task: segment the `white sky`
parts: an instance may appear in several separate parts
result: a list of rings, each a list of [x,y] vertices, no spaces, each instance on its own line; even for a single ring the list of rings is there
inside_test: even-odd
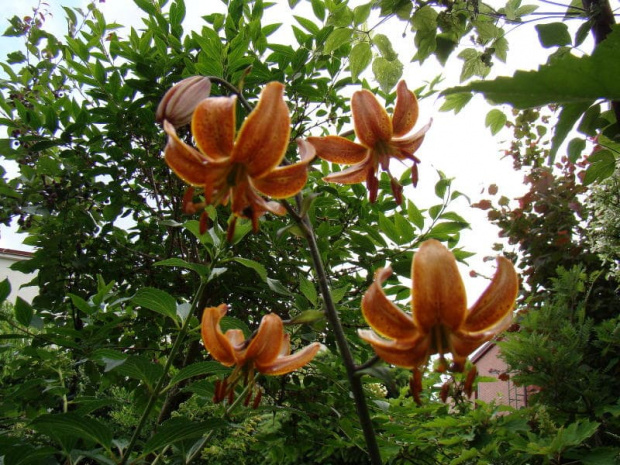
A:
[[[406,191],[406,195],[414,201],[419,208],[426,208],[439,202],[433,192],[438,169],[454,179],[453,189],[463,192],[474,202],[480,200],[482,189],[493,183],[499,185],[499,194],[513,199],[525,193],[521,175],[513,171],[511,159],[501,159],[502,152],[510,138],[510,132],[503,132],[494,138],[484,124],[486,113],[492,108],[478,95],[458,114],[438,112],[443,101],[433,97],[420,102],[420,126],[432,117],[434,121],[421,149],[416,153],[422,161],[420,167],[420,181],[417,189]],[[376,30],[389,36],[405,67],[404,77],[410,88],[414,88],[442,73],[447,78],[442,88],[458,84],[462,61],[456,58],[457,52],[453,54],[446,68],[442,70],[431,57],[422,65],[407,62],[413,54],[413,33],[407,31],[403,23],[387,21],[387,26]],[[470,266],[484,275],[493,275],[493,262],[482,262],[484,256],[495,255],[491,248],[497,240],[497,229],[488,223],[485,212],[472,208],[463,200],[451,208],[472,224],[472,229],[463,232],[460,246],[480,254],[469,260]],[[533,69],[544,62],[550,51],[541,49],[533,23],[513,29],[509,26],[505,28],[512,31],[506,36],[511,46],[506,65],[495,61],[491,76],[512,75],[515,69]],[[143,14],[130,0],[106,0],[98,6],[104,13],[108,23],[115,22],[140,28]],[[215,0],[185,0],[187,8],[185,30],[202,27],[201,15],[225,11],[225,4]],[[294,43],[289,25],[293,20],[287,0],[279,0],[273,8],[266,10],[266,23],[279,22],[284,23],[271,40]],[[66,23],[61,5],[86,7],[86,0],[47,0],[53,16],[47,23],[53,33],[61,35],[66,32]],[[1,33],[9,26],[7,20],[14,15],[22,16],[32,14],[32,7],[37,4],[36,0],[0,0],[2,15]],[[0,248],[26,249],[15,232],[2,226],[0,230]],[[474,282],[466,276],[468,268],[462,267],[472,303],[488,283],[480,277]],[[21,39],[0,37],[0,59],[5,59],[6,53],[20,47]],[[310,6],[303,0],[292,13],[314,19]],[[523,1],[540,5],[540,11],[549,11],[551,7],[536,0]],[[349,1],[353,7],[366,1]],[[390,30],[389,26],[394,24],[399,26]],[[500,108],[508,112],[509,107]]]

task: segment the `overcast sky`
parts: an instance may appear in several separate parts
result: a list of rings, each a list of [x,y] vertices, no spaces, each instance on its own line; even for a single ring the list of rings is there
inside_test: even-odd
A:
[[[486,114],[491,108],[482,97],[477,96],[457,115],[437,111],[443,102],[433,96],[421,102],[419,126],[432,117],[433,125],[417,155],[421,160],[419,186],[405,193],[421,209],[439,203],[433,192],[438,170],[455,179],[453,188],[466,194],[474,202],[480,200],[482,189],[493,183],[499,186],[499,195],[515,198],[525,193],[521,175],[512,171],[512,160],[500,158],[511,136],[507,131],[493,137],[484,125]],[[388,22],[393,26],[377,29],[390,37],[405,66],[404,77],[410,88],[415,88],[442,72],[446,78],[446,86],[457,84],[462,62],[456,58],[458,51],[450,61],[448,67],[442,70],[431,58],[422,65],[408,62],[413,49],[413,34],[404,27],[404,23]],[[485,275],[493,275],[492,263],[483,263],[482,258],[486,255],[495,255],[491,248],[497,240],[497,229],[487,222],[485,212],[473,208],[463,199],[452,208],[472,223],[472,229],[463,233],[460,245],[481,255],[470,260],[470,265]],[[512,74],[515,69],[533,69],[544,62],[549,52],[541,49],[532,24],[516,28],[507,27],[510,47],[507,64],[495,63],[491,76]],[[143,14],[130,0],[106,0],[98,6],[103,10],[108,23],[115,22],[125,25],[130,24],[137,28],[142,24],[139,19]],[[186,0],[187,10],[185,29],[202,27],[201,16],[226,9],[222,2],[213,0]],[[289,24],[293,21],[288,1],[279,1],[276,6],[266,11],[267,23],[284,22],[274,40],[293,42]],[[48,0],[51,16],[45,26],[55,34],[62,35],[66,32],[66,22],[60,5],[86,7],[86,0]],[[7,28],[9,17],[31,15],[37,0],[0,0],[2,15],[2,32]],[[18,235],[3,226],[0,230],[0,248],[25,249]],[[0,37],[0,59],[4,60],[7,52],[19,48],[21,39]],[[301,2],[292,14],[314,18],[306,2]],[[487,283],[478,278],[478,283],[468,285],[471,301]],[[352,6],[367,2],[349,1]],[[548,5],[540,5],[547,11]],[[508,107],[499,108],[509,112]],[[537,3],[532,0],[526,3]]]

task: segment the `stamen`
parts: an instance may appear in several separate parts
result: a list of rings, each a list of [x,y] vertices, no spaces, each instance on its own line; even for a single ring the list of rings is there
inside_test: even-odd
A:
[[[420,396],[420,392],[422,391],[422,372],[417,368],[413,370],[413,374],[410,380],[410,390],[415,402],[419,406],[423,405],[422,404]]]

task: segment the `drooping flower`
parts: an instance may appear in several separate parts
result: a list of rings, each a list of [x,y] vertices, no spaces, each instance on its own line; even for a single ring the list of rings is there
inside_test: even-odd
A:
[[[377,197],[379,183],[377,175],[379,168],[387,172],[390,178],[392,191],[398,204],[402,203],[402,187],[389,171],[390,158],[394,158],[401,161],[412,160],[412,185],[417,186],[418,176],[417,164],[421,161],[414,155],[422,143],[425,134],[431,126],[430,122],[415,133],[411,133],[418,119],[418,104],[415,94],[408,89],[405,81],[400,81],[397,87],[397,97],[393,115],[390,117],[372,93],[366,89],[354,92],[351,102],[355,132],[360,144],[339,136],[309,137],[308,141],[315,147],[317,156],[330,162],[353,166],[325,177],[324,181],[346,184],[366,182],[370,201],[374,202]]]
[[[421,389],[421,371],[426,365],[431,354],[439,354],[441,363],[445,365],[444,355],[451,352],[453,361],[452,371],[463,371],[467,357],[481,345],[509,326],[518,290],[518,276],[511,262],[503,257],[497,257],[497,270],[490,284],[468,311],[464,284],[459,273],[454,255],[438,241],[431,239],[424,242],[414,257],[412,265],[412,289],[411,314],[405,313],[388,299],[382,288],[382,284],[391,274],[390,268],[380,269],[376,272],[375,280],[362,299],[362,312],[367,322],[374,330],[359,330],[359,336],[370,344],[378,356],[390,364],[414,370],[412,392]]]
[[[203,343],[213,358],[226,366],[235,366],[233,372],[227,379],[216,384],[215,401],[219,402],[228,396],[232,398],[237,382],[244,376],[248,384],[254,382],[255,371],[267,375],[283,375],[299,369],[311,361],[319,350],[320,346],[318,342],[313,343],[293,354],[290,354],[290,336],[284,333],[283,322],[278,315],[271,313],[264,316],[255,335],[247,341],[240,329],[230,329],[223,333],[220,327],[220,322],[227,312],[228,306],[224,304],[217,307],[205,308],[202,318],[201,331]]]
[[[267,211],[279,215],[285,214],[286,210],[279,202],[265,200],[262,195],[278,199],[290,197],[299,192],[307,182],[307,166],[314,156],[314,148],[306,141],[298,141],[301,157],[301,162],[279,167],[289,143],[290,121],[288,108],[283,99],[284,85],[277,82],[271,82],[265,86],[256,107],[245,120],[235,138],[235,118],[236,97],[212,97],[202,100],[196,107],[193,113],[191,128],[197,148],[188,145],[179,138],[173,125],[164,120],[164,129],[169,136],[165,151],[165,161],[178,176],[190,185],[203,187],[205,202],[212,205],[232,203],[232,211],[235,217],[251,218],[254,231],[258,231],[258,218]],[[229,239],[233,236],[234,219],[229,228]],[[188,202],[184,202],[187,211],[192,211]]]
[[[165,120],[175,127],[179,127],[184,125],[190,123],[194,110],[199,102],[209,96],[211,88],[211,82],[208,78],[201,76],[192,76],[182,80],[167,91],[158,106],[156,113],[156,121],[161,123]]]

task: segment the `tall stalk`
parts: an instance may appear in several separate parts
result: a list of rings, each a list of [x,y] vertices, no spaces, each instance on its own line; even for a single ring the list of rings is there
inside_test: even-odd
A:
[[[314,268],[325,307],[326,316],[335,336],[337,346],[343,360],[353,396],[371,462],[374,465],[381,465],[382,462],[375,434],[363,389],[361,379],[357,374],[356,366],[334,303],[324,265],[320,253],[313,227],[307,213],[300,215],[288,202],[282,202],[287,210],[295,220],[301,229],[308,244],[311,254]],[[301,196],[297,195],[297,204],[301,206]]]

